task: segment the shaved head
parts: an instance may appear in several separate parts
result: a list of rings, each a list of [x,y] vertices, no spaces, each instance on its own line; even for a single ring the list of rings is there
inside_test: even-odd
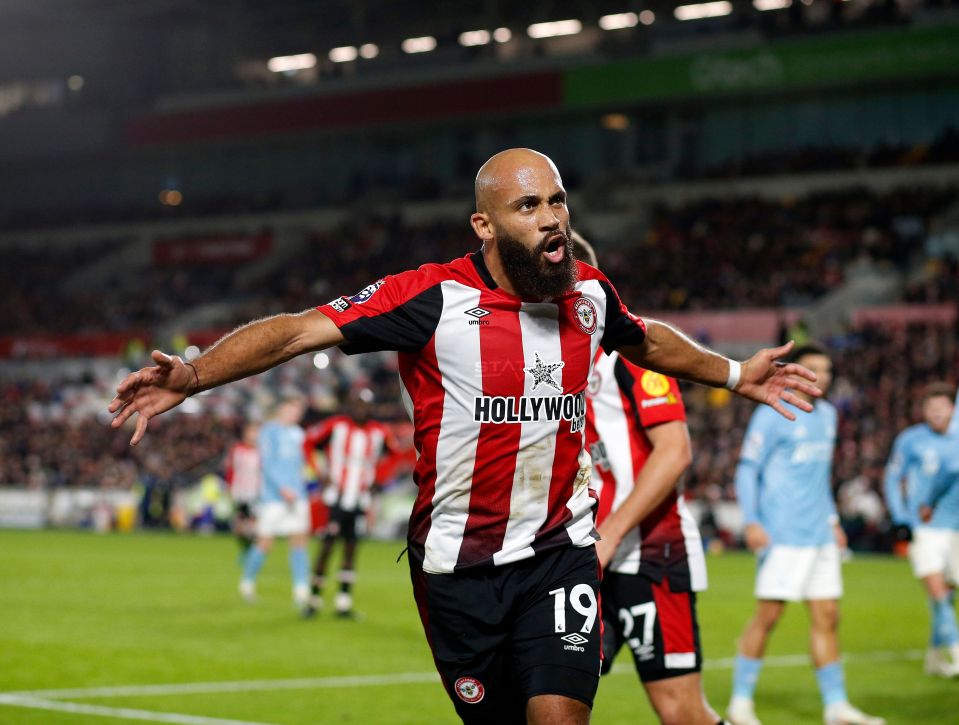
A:
[[[547,156],[528,148],[512,148],[494,155],[480,168],[475,181],[476,210],[469,221],[483,245],[483,251],[488,269],[494,280],[508,292],[532,299],[553,298],[572,289],[577,272],[570,242],[569,212],[567,206],[567,195],[557,168]]]
[[[521,188],[528,185],[528,177],[533,173],[546,171],[554,175],[557,183],[561,185],[561,177],[556,167],[550,158],[539,152],[526,148],[513,148],[497,153],[484,163],[477,173],[474,188],[477,211],[488,212],[496,208],[498,204],[508,203],[510,194],[517,187]]]

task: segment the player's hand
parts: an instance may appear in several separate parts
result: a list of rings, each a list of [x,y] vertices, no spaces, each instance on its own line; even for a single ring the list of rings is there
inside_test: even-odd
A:
[[[919,517],[922,522],[927,523],[931,520],[933,513],[933,509],[931,506],[923,504],[925,505],[920,506],[918,513]]]
[[[289,489],[285,488],[280,488],[280,494],[284,500],[287,505],[291,507],[296,503],[297,497],[296,493]]]
[[[108,411],[116,414],[111,423],[112,428],[118,428],[137,412],[139,414],[130,444],[135,445],[144,437],[149,419],[177,406],[193,391],[196,381],[195,374],[179,356],[171,356],[154,349],[152,356],[155,366],[143,368],[126,376],[117,387],[115,398],[111,401]]]
[[[896,541],[905,542],[911,542],[913,539],[912,528],[905,524],[896,524],[893,529],[893,535]]]
[[[747,525],[744,532],[744,539],[746,544],[750,551],[757,552],[762,550],[768,547],[770,542],[768,534],[760,524],[755,522]]]
[[[834,535],[837,546],[841,552],[846,550],[848,547],[848,538],[841,524],[837,523],[834,526]]]
[[[797,396],[796,391],[815,397],[822,397],[822,392],[814,383],[817,379],[815,373],[796,363],[781,363],[778,359],[788,355],[795,343],[791,341],[785,345],[775,348],[762,349],[742,364],[740,381],[733,391],[752,400],[769,405],[780,414],[790,420],[795,420],[795,415],[783,406],[784,401],[806,412],[811,412],[813,408],[811,404]]]
[[[614,555],[619,543],[601,532],[601,540],[596,543],[596,553],[601,569],[605,570],[611,561]]]

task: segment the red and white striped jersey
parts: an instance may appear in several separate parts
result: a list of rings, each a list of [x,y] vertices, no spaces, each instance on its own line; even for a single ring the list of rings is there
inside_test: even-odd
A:
[[[225,464],[227,480],[233,500],[239,503],[253,503],[258,499],[261,487],[262,475],[260,463],[260,455],[257,448],[246,444],[241,441],[234,444],[228,452]]]
[[[526,301],[497,287],[479,251],[447,264],[433,264],[377,281],[352,297],[341,297],[319,308],[340,328],[347,341],[341,348],[348,353],[387,349],[399,350],[400,377],[415,429],[414,442],[418,457],[414,475],[419,491],[410,520],[409,545],[422,555],[426,572],[449,573],[477,565],[500,565],[531,557],[538,551],[564,546],[590,546],[597,540],[592,518],[595,499],[589,485],[591,463],[584,447],[587,378],[598,348],[612,350],[624,344],[642,344],[646,325],[626,310],[609,281],[596,269],[579,263],[579,278],[572,291],[549,301]]]
[[[370,504],[370,491],[375,479],[377,464],[389,446],[390,434],[387,428],[379,422],[369,421],[361,424],[344,415],[338,415],[329,418],[307,430],[304,446],[307,460],[311,459],[315,448],[327,447],[327,482],[323,494],[324,503],[328,506],[338,506],[345,510],[367,511]]]
[[[612,510],[619,507],[633,489],[635,482],[653,447],[644,429],[666,422],[687,420],[677,380],[641,368],[614,353],[608,356],[598,355],[590,379],[588,402],[587,442],[592,455],[594,484],[600,499],[597,515],[598,526]],[[668,575],[672,591],[701,591],[707,587],[705,560],[700,533],[680,490],[674,489],[659,506],[623,538],[609,566],[612,571],[628,574],[643,573],[658,582]]]

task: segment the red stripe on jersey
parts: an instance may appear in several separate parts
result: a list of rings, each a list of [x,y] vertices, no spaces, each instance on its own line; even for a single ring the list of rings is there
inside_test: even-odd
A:
[[[550,542],[567,535],[563,527],[573,516],[566,504],[573,496],[573,487],[579,468],[578,459],[584,444],[585,431],[572,432],[572,421],[560,420],[556,437],[556,446],[549,494],[547,519],[538,533],[534,548],[539,548],[542,543]],[[585,393],[592,360],[591,336],[583,331],[572,305],[579,297],[572,297],[559,305],[558,323],[562,358],[565,364],[562,370],[562,384],[564,394]]]
[[[642,542],[642,559],[666,565],[686,559],[686,543],[681,524],[681,520],[677,504],[679,495],[674,489],[666,499],[641,522],[640,527]]]
[[[688,653],[696,651],[693,620],[690,602],[691,594],[687,592],[674,592],[670,590],[668,578],[664,578],[660,584],[654,584],[652,588],[663,639],[664,654],[681,653]]]
[[[413,475],[418,490],[409,525],[409,541],[423,547],[431,524],[432,506],[436,480],[436,453],[440,432],[445,395],[436,357],[435,340],[431,339],[418,355],[403,353],[398,354],[399,371],[402,381],[415,405],[413,412],[414,432],[414,446],[418,455]]]
[[[504,513],[510,511],[513,478],[522,429],[520,425],[505,425],[494,423],[483,423],[480,427],[470,494],[469,513],[457,562],[474,564],[492,558],[493,553],[502,548],[508,520]],[[518,313],[522,303],[517,299],[511,306],[510,314],[502,315],[502,320],[498,325],[480,327],[479,339],[483,371],[483,394],[487,396],[499,396],[518,401],[524,394],[524,376],[513,373],[525,367],[521,328]],[[480,307],[490,302],[491,292],[484,290],[480,298]]]

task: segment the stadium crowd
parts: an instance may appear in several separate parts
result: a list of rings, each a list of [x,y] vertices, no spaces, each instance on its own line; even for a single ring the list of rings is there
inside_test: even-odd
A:
[[[597,242],[604,269],[626,300],[639,310],[685,310],[780,306],[801,308],[843,283],[851,264],[882,265],[906,274],[936,216],[957,202],[956,190],[928,188],[878,194],[858,189],[776,201],[758,199],[706,200],[678,208],[656,207],[646,228],[638,227],[637,238],[599,239],[582,230]],[[95,289],[75,291],[54,282],[50,256],[37,251],[11,249],[11,263],[0,275],[7,291],[0,305],[0,334],[148,330],[204,303],[227,302],[233,315],[224,324],[237,323],[266,313],[302,309],[337,295],[355,291],[381,276],[427,262],[458,258],[476,244],[464,222],[408,223],[398,216],[358,216],[329,232],[305,232],[297,250],[273,271],[240,283],[243,265],[152,266],[133,274],[121,267]],[[911,301],[947,300],[955,290],[956,257],[947,257],[909,290]],[[120,246],[112,239],[87,250],[59,253],[56,269],[80,269]]]
[[[147,444],[130,449],[127,431],[110,431],[101,413],[112,386],[108,380],[8,383],[0,387],[0,484],[48,488],[61,486],[122,488],[182,485],[221,467],[223,452],[239,434],[244,419],[263,419],[275,399],[284,391],[296,390],[308,396],[313,420],[333,412],[339,398],[357,387],[371,387],[377,397],[376,417],[386,421],[403,419],[392,357],[378,354],[353,359],[332,350],[322,371],[313,360],[297,360],[269,373],[207,393],[201,405],[153,422]],[[840,416],[834,483],[844,521],[857,547],[882,548],[889,545],[888,524],[880,493],[883,471],[895,433],[919,419],[918,402],[925,383],[952,378],[959,365],[957,330],[949,324],[916,324],[899,327],[867,324],[829,341],[835,362],[836,378],[830,396]],[[695,456],[686,483],[687,497],[710,503],[734,499],[733,476],[751,405],[723,391],[689,385],[684,389]]]

